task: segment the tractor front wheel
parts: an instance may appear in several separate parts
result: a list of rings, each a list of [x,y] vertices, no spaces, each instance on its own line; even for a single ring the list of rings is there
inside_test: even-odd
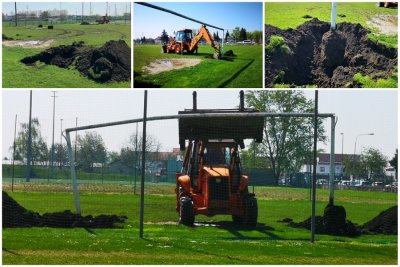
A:
[[[195,219],[194,212],[194,206],[192,201],[189,197],[185,196],[184,196],[180,198],[179,221],[179,223],[184,224],[182,225],[192,226],[194,223],[194,217]]]
[[[254,227],[257,225],[258,215],[258,210],[257,199],[253,196],[249,196],[244,199],[243,208],[244,208],[243,212],[243,215],[232,215],[232,219],[234,224],[240,225],[244,225]]]
[[[244,220],[243,222],[245,225],[254,227],[257,225],[258,215],[258,208],[257,199],[253,196],[251,196],[245,199],[245,209]]]
[[[180,45],[176,45],[175,48],[175,53],[177,54],[181,54],[181,46]]]

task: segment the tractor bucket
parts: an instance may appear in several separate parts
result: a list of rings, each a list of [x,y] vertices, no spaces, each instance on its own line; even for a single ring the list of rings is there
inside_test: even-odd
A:
[[[199,118],[179,118],[179,139],[181,147],[183,149],[185,140],[199,140],[222,139],[232,139],[239,143],[242,143],[244,139],[254,139],[259,143],[262,141],[264,125],[264,117],[230,117],[229,115],[225,117],[214,117],[210,114],[210,116]],[[244,114],[258,112],[254,110],[246,109],[244,111],[232,110],[195,110],[197,111],[190,110],[180,111],[179,114],[221,113]]]

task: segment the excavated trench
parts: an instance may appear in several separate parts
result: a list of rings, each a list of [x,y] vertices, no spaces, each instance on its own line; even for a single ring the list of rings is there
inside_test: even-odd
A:
[[[18,203],[5,192],[2,190],[2,214],[3,228],[15,228],[38,227],[67,228],[73,228],[77,227],[88,228],[120,228],[127,218],[128,217],[113,215],[83,216],[75,214],[68,210],[62,212],[48,213],[41,215],[38,213],[27,210]]]
[[[281,36],[289,49],[283,50],[265,51],[265,81],[266,87],[272,87],[277,83],[283,83],[295,86],[315,85],[322,88],[355,87],[361,86],[354,81],[354,74],[361,73],[374,79],[390,77],[397,63],[397,49],[387,47],[368,38],[369,31],[359,24],[339,23],[336,30],[330,31],[330,24],[314,18],[295,29],[283,30],[270,25],[265,25],[265,44],[269,43],[272,36]]]
[[[108,41],[108,42],[99,48],[94,48],[86,45],[82,42],[75,42],[71,45],[63,45],[56,47],[49,48],[44,51],[33,56],[23,58],[21,62],[27,65],[35,65],[37,61],[39,61],[49,65],[55,65],[62,68],[74,67],[83,75],[98,82],[114,82],[129,81],[131,77],[131,51],[127,44],[123,40],[115,41]]]

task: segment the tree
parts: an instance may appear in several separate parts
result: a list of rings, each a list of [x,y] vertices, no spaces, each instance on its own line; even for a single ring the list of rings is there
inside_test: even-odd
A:
[[[79,136],[77,141],[78,157],[78,164],[83,170],[88,171],[93,171],[94,163],[100,163],[104,164],[106,162],[106,158],[107,154],[103,139],[98,133],[94,132],[87,132],[83,137]]]
[[[40,164],[45,165],[48,160],[48,150],[47,145],[44,140],[41,134],[40,128],[40,124],[38,118],[33,118],[31,122],[31,127],[32,149],[32,165]],[[28,138],[29,124],[27,123],[21,123],[20,126],[21,130],[20,130],[16,139],[16,149],[15,160],[22,160],[26,165],[27,161],[28,142]],[[13,151],[13,146],[11,146],[9,151]]]
[[[225,40],[229,40],[228,39],[230,36],[228,29],[225,36]]]
[[[50,15],[49,11],[44,11],[40,14],[40,18],[43,20],[47,20],[50,16]]]
[[[161,41],[164,43],[168,43],[169,39],[167,32],[166,33],[165,28],[162,32],[161,37]]]
[[[255,31],[253,32],[252,33],[252,38],[254,42],[258,43],[262,43],[262,31]]]
[[[244,150],[240,153],[241,163],[244,169],[248,170],[252,168],[268,169],[272,168],[270,162],[265,160],[265,159],[260,152],[260,145],[253,141],[246,147],[248,148]]]
[[[241,28],[239,34],[239,40],[242,41],[247,39],[247,33],[245,29],[243,28]]]
[[[239,41],[240,37],[240,28],[238,27],[234,27],[236,28],[232,30],[232,34],[230,35],[236,40],[234,41]]]
[[[309,157],[312,150],[312,140],[313,118],[296,118],[292,117],[274,118],[270,117],[265,119],[264,135],[262,143],[258,145],[258,155],[271,164],[276,180],[276,184],[283,173],[291,175],[299,170],[304,163]],[[314,108],[314,100],[307,100],[303,93],[299,91],[252,91],[246,94],[246,101],[249,106],[263,112],[278,113],[306,113],[313,112]],[[324,142],[326,141],[325,131],[321,120],[318,121],[318,140]]]
[[[136,140],[136,134],[132,134],[129,139],[128,143],[125,147],[121,149],[120,156],[121,161],[127,166],[132,166],[132,167],[136,166],[140,169],[142,157],[142,147],[143,139],[141,135],[137,135],[137,143]],[[159,152],[162,145],[152,136],[147,133],[146,140],[146,146],[145,150],[146,152],[145,157],[146,155],[146,161],[151,161],[158,160]]]
[[[394,167],[396,173],[396,177],[397,177],[398,169],[398,150],[397,148],[394,156],[389,162],[390,166]]]
[[[369,181],[373,181],[382,178],[384,178],[385,174],[384,173],[384,169],[386,165],[387,160],[385,156],[377,149],[373,148],[368,148],[364,150],[361,157],[361,160],[362,164],[365,169]]]
[[[58,143],[59,144],[54,144],[54,166],[58,166],[57,165],[61,168],[66,165],[67,165],[68,161],[68,158],[67,145],[65,144],[62,145]],[[49,156],[51,159],[51,147],[50,147],[48,152],[50,156]]]

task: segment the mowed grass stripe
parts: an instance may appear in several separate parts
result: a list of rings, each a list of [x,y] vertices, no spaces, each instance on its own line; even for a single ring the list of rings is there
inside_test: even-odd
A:
[[[138,79],[142,82],[150,83],[160,87],[173,88],[217,88],[221,87],[238,88],[262,88],[262,65],[263,61],[262,56],[262,46],[256,46],[252,45],[246,46],[225,46],[224,51],[232,50],[236,56],[232,61],[222,60],[217,60],[209,58],[214,53],[213,48],[203,45],[199,46],[199,54],[186,55],[166,54],[161,53],[161,45],[134,45],[134,71],[142,76]],[[195,58],[203,60],[198,65],[177,70],[166,71],[155,75],[148,75],[142,68],[159,59],[169,59],[171,58]]]

